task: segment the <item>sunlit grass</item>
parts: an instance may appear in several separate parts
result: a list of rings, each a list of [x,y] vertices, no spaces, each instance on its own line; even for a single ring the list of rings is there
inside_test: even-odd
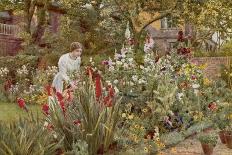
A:
[[[27,112],[24,110],[19,108],[19,106],[15,103],[10,103],[0,102],[0,121],[4,121],[9,122],[17,119],[21,116],[26,117],[28,116]],[[29,112],[30,111],[31,111],[35,114],[37,114],[37,112],[39,116],[43,116],[42,115],[41,105],[28,105]]]

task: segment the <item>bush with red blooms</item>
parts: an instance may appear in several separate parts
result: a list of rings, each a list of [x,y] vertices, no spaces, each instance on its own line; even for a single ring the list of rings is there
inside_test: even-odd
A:
[[[183,31],[179,31],[178,33],[177,44],[177,53],[183,55],[187,55],[191,53],[190,42],[191,37],[187,36],[188,37],[185,37]]]
[[[48,105],[44,104],[43,109],[44,113],[47,114],[46,120],[49,120],[48,124],[53,124],[52,128],[59,138],[64,136],[64,146],[65,150],[70,150],[73,143],[77,142],[79,140],[83,140],[88,144],[88,148],[89,154],[95,154],[101,150],[101,146],[105,146],[103,152],[107,151],[113,143],[115,131],[117,127],[117,123],[119,119],[119,105],[120,99],[117,97],[112,85],[107,84],[105,89],[104,86],[104,81],[98,72],[91,72],[92,68],[88,68],[84,71],[88,74],[81,74],[83,80],[79,81],[78,87],[73,93],[74,98],[72,103],[68,104],[63,94],[56,92],[55,101],[54,107],[49,109]]]

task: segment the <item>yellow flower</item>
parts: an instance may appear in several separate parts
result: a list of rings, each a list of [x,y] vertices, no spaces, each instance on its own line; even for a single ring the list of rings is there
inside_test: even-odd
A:
[[[202,70],[206,68],[207,64],[203,64],[199,66],[199,69],[203,69]]]
[[[135,127],[137,130],[140,126],[136,124]]]
[[[173,148],[171,148],[171,152],[174,153],[178,152],[177,151],[175,147]]]
[[[166,146],[165,145],[164,143],[160,143],[160,145],[162,148]]]
[[[156,138],[156,142],[160,142],[160,139],[158,138]]]
[[[148,152],[148,148],[146,147],[144,147],[144,152],[148,153],[146,152]]]
[[[139,141],[137,137],[134,139],[135,144],[136,143],[139,143]]]
[[[137,137],[136,134],[132,134],[132,137],[135,138]]]
[[[148,111],[147,108],[144,108],[142,111],[145,113]]]
[[[132,114],[128,116],[129,119],[133,119],[134,117],[134,115]]]
[[[165,155],[161,152],[157,152],[159,153],[156,155]]]
[[[209,85],[211,82],[208,78],[205,78],[203,79],[204,85]]]
[[[125,118],[126,117],[126,113],[122,113],[122,118]]]
[[[141,126],[140,128],[141,130],[145,130],[145,127]]]

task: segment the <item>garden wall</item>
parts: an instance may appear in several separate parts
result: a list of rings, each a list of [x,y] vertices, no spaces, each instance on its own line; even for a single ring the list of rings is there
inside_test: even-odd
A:
[[[196,57],[191,59],[191,62],[198,65],[205,64],[206,64],[206,69],[205,67],[204,72],[206,76],[207,77],[211,79],[217,78],[220,77],[220,73],[221,67],[222,65],[229,66],[230,62],[232,59],[232,57]]]

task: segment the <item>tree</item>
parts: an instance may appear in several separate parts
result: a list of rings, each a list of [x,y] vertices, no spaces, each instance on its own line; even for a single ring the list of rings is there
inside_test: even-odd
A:
[[[0,9],[3,10],[13,10],[16,15],[19,14],[24,17],[24,19],[23,23],[25,32],[29,34],[31,38],[32,42],[30,43],[38,44],[41,38],[41,33],[42,35],[45,29],[46,17],[46,11],[48,10],[48,6],[51,4],[52,0],[4,0],[0,2]],[[38,22],[35,29],[32,28],[32,24],[33,16],[37,16]]]

